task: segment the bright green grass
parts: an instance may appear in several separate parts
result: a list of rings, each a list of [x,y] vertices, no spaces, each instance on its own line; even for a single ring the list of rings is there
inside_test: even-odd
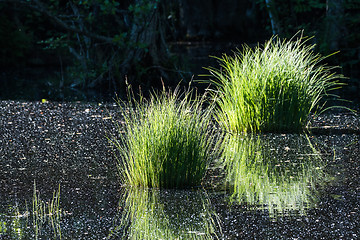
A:
[[[173,92],[168,92],[164,91],[160,93],[152,95],[149,100],[140,99],[140,101],[131,100],[123,109],[124,122],[124,126],[119,126],[119,132],[124,132],[119,139],[114,137],[110,139],[115,145],[120,152],[119,165],[120,174],[125,184],[133,186],[164,188],[182,188],[200,185],[210,161],[213,150],[214,137],[213,130],[209,127],[210,121],[210,115],[208,110],[202,110],[202,106],[203,100],[196,97],[193,100],[190,92],[180,95],[178,89]]]
[[[216,95],[217,109],[215,114],[217,120],[225,130],[238,133],[243,132],[257,132],[261,131],[274,132],[297,132],[304,128],[312,111],[319,111],[319,101],[332,90],[342,85],[336,81],[343,76],[333,73],[334,68],[319,63],[326,58],[312,52],[315,45],[306,45],[307,41],[300,38],[282,41],[277,37],[273,37],[261,47],[259,46],[253,49],[245,45],[242,51],[236,52],[233,58],[225,54],[219,59],[220,69],[207,68],[216,79],[211,81],[216,87]]]

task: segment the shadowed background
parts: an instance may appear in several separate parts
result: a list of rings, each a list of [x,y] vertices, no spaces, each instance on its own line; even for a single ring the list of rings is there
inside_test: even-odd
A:
[[[79,100],[92,101],[111,100],[116,92],[120,96],[125,96],[126,81],[136,89],[140,88],[144,91],[161,87],[161,80],[168,86],[175,86],[180,82],[186,86],[191,79],[200,79],[199,74],[208,73],[202,67],[218,66],[217,62],[208,55],[219,56],[223,53],[229,53],[244,44],[253,46],[258,43],[262,44],[274,34],[288,39],[300,30],[304,30],[304,36],[314,36],[311,43],[317,43],[315,51],[325,55],[338,51],[339,53],[326,60],[332,65],[341,65],[340,72],[350,78],[346,80],[347,86],[337,93],[348,100],[359,100],[359,89],[360,49],[359,44],[360,6],[357,0],[315,0],[309,1],[287,0],[228,0],[224,1],[186,0],[134,0],[120,1],[112,0],[72,1],[56,0],[50,1],[0,0],[0,81],[1,85],[0,99],[40,100],[44,98],[52,100]],[[195,84],[201,90],[207,86]]]

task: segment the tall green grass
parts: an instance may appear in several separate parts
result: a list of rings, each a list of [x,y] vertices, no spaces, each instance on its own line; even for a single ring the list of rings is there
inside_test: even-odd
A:
[[[343,77],[333,71],[337,67],[332,67],[321,63],[325,58],[313,52],[314,45],[307,45],[308,40],[304,40],[301,35],[295,38],[281,41],[278,37],[273,37],[262,46],[258,46],[253,49],[245,45],[242,51],[238,50],[233,56],[224,55],[218,59],[220,65],[219,69],[211,67],[207,69],[215,79],[210,81],[216,86],[216,95],[217,109],[215,114],[218,121],[226,131],[236,132],[257,132],[261,131],[272,132],[297,132],[305,127],[310,113],[322,110],[319,104],[323,97],[328,95],[330,90],[339,88],[341,84],[337,80]]]
[[[164,90],[160,93],[153,93],[148,101],[142,98],[138,101],[131,99],[125,106],[121,108],[124,119],[124,125],[119,125],[120,138],[113,137],[109,138],[119,151],[120,155],[118,163],[120,174],[125,184],[133,186],[153,187],[160,188],[182,188],[200,185],[202,179],[211,160],[212,151],[212,145],[215,141],[213,131],[210,127],[210,111],[202,109],[203,99],[192,95],[189,91],[181,95],[178,88],[173,92]]]

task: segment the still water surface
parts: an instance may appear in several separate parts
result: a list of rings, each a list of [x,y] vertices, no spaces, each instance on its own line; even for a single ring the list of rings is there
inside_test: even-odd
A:
[[[116,115],[116,106],[110,105],[47,102],[49,103],[1,101],[0,130],[0,239],[283,239],[359,239],[360,173],[360,152],[359,135],[355,133],[319,134],[270,134],[242,137],[226,135],[223,146],[223,155],[209,171],[202,187],[189,190],[134,189],[125,187],[118,181],[114,155],[105,137],[107,131],[113,130],[113,123],[108,118],[109,113]],[[55,210],[48,210],[59,191],[59,218]],[[36,195],[38,206],[45,206],[43,215],[33,204]]]

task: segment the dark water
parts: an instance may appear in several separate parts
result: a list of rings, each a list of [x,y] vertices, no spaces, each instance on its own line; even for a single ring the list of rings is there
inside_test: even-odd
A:
[[[114,97],[115,97],[114,90],[108,90],[100,88],[92,89],[85,89],[80,85],[76,87],[72,87],[71,83],[69,83],[67,78],[65,83],[60,83],[62,78],[61,74],[59,73],[58,69],[46,68],[27,68],[0,73],[0,100],[11,100],[34,101],[41,101],[43,98],[51,101],[84,101],[88,102],[105,101],[113,101]]]
[[[113,123],[107,118],[109,114],[117,115],[116,106],[110,105],[46,102],[23,102],[1,101],[0,106],[0,239],[191,239],[360,239],[360,201],[360,151],[359,134],[355,131],[319,132],[315,134],[271,134],[243,137],[227,137],[224,143],[224,158],[228,160],[218,169],[216,165],[208,172],[202,188],[187,190],[170,190],[130,189],[122,186],[116,173],[116,159],[106,139],[106,132],[114,131]],[[60,219],[44,213],[42,219],[37,218],[33,207],[34,193],[34,180],[36,184],[36,196],[48,207],[60,184]],[[347,124],[333,116],[322,123],[325,127],[332,120]],[[354,124],[359,119],[351,118],[348,123]]]

